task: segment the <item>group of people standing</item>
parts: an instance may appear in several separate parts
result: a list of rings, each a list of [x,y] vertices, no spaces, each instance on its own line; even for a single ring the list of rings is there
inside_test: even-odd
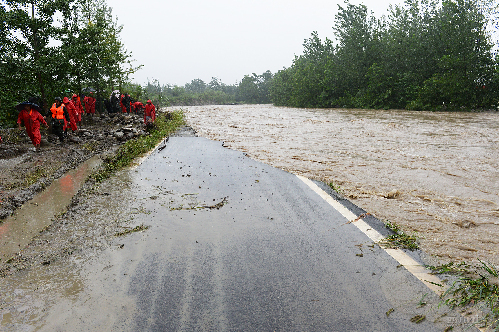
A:
[[[81,102],[81,96],[73,93],[71,100],[67,97],[62,98],[56,97],[48,115],[51,119],[52,129],[53,133],[59,137],[61,143],[67,135],[67,132],[69,128],[75,133],[80,125],[81,128],[82,116],[83,112],[84,114],[83,105]],[[93,116],[95,113],[95,106],[96,100],[91,91],[89,96],[84,96],[83,100],[86,114]]]
[[[121,93],[116,89],[111,95],[108,102],[106,100],[106,107],[109,113],[118,112],[121,110],[121,113],[133,113],[137,114],[142,111],[144,111],[144,124],[149,127],[154,123],[156,116],[155,111],[155,107],[151,100],[147,100],[146,105],[139,101],[134,101],[129,94]]]
[[[54,98],[54,103],[50,109],[50,111],[47,115],[47,119],[51,120],[52,133],[56,135],[62,143],[67,135],[68,127],[75,133],[81,125],[83,111],[83,107],[80,96],[74,94],[71,99],[67,97],[62,98],[58,97]],[[36,98],[32,98],[15,106],[19,113],[17,123],[20,130],[22,129],[20,124],[24,124],[26,131],[32,142],[36,151],[39,151],[41,142],[40,126],[43,125],[49,128],[47,121],[41,114],[42,110]],[[145,106],[140,102],[136,102],[130,105],[136,113],[140,110],[144,109],[144,124],[149,127],[154,123],[156,115],[155,108],[150,99]],[[96,100],[90,91],[90,95],[83,98],[86,114],[93,116],[95,113],[95,106]]]

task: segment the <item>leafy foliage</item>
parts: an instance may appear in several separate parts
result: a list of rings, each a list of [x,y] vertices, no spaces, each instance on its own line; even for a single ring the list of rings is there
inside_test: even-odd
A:
[[[398,248],[411,250],[411,251],[419,249],[417,238],[413,235],[409,235],[402,231],[399,226],[395,223],[386,221],[385,226],[391,230],[394,234],[388,236],[379,243],[388,248]]]
[[[270,71],[266,71],[266,72],[260,75],[253,73],[251,76],[246,74],[239,84],[237,88],[236,97],[236,101],[241,102],[254,104],[258,103],[263,104],[270,103],[269,89],[273,76]]]
[[[270,89],[273,104],[300,107],[351,107],[374,108],[400,108],[436,110],[485,109],[496,108],[499,100],[498,65],[492,50],[493,46],[488,28],[494,17],[495,4],[491,1],[459,0],[407,0],[403,6],[392,6],[388,16],[377,20],[364,5],[352,5],[347,1],[344,6],[340,6],[333,27],[338,41],[336,46],[329,40],[321,41],[315,31],[304,43],[304,54],[294,58],[292,66],[276,73]]]
[[[273,74],[269,71],[260,75],[254,74],[245,76],[238,85],[226,85],[222,81],[215,77],[207,84],[201,79],[195,79],[183,86],[171,85],[161,85],[159,81],[155,79],[143,87],[135,89],[137,97],[138,100],[141,94],[144,99],[151,99],[155,105],[162,106],[176,105],[176,106],[199,105],[219,105],[239,103],[270,103],[270,96],[269,91],[273,78]],[[125,91],[130,90],[131,84],[125,86]],[[132,92],[128,92],[133,96]]]
[[[107,90],[108,92],[128,80],[128,75],[139,68],[132,66],[131,57],[119,39],[120,28],[112,18],[111,11],[107,6],[105,0],[45,0],[28,2],[24,0],[0,0],[0,14],[2,18],[0,38],[0,126],[13,126],[18,112],[13,108],[16,104],[33,96],[38,96],[46,111],[55,96],[62,96],[69,91],[81,93],[84,88],[94,88],[98,95]]]

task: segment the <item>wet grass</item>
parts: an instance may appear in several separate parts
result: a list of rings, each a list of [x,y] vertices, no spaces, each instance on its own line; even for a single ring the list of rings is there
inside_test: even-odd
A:
[[[392,248],[407,249],[412,251],[419,249],[417,238],[413,235],[409,235],[402,231],[399,226],[395,223],[387,221],[385,224],[386,227],[395,233],[387,237],[383,240],[379,244],[387,248]]]
[[[342,194],[343,195],[342,191],[340,186],[333,182],[330,182],[328,185],[329,187],[339,194]]]
[[[42,167],[36,167],[34,170],[24,175],[23,178],[22,182],[14,183],[10,184],[5,187],[6,190],[10,190],[18,188],[27,188],[36,183],[40,178],[49,176],[50,174],[49,170],[46,169]]]
[[[99,147],[100,143],[96,141],[90,141],[92,142],[88,142],[82,145],[82,149],[84,150],[91,151],[91,152],[96,150]]]
[[[463,262],[457,264],[453,262],[438,266],[426,266],[436,274],[444,274],[457,276],[457,280],[453,281],[442,296],[443,302],[452,308],[460,307],[465,308],[472,306],[477,306],[484,314],[481,320],[476,323],[482,327],[489,327],[499,332],[499,269],[491,264],[485,263],[479,260],[479,264],[471,264]]]
[[[149,135],[141,137],[136,139],[130,140],[123,145],[114,156],[104,162],[103,167],[98,171],[91,175],[94,180],[99,183],[110,177],[111,175],[124,168],[129,166],[133,163],[134,159],[143,155],[152,149],[166,137],[176,131],[184,122],[184,117],[182,111],[178,111],[158,116],[155,121],[155,127],[151,130]]]

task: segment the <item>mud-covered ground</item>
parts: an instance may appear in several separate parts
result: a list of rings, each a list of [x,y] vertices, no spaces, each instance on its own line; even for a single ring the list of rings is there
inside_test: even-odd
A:
[[[41,151],[36,152],[24,129],[5,129],[0,131],[3,142],[0,146],[0,221],[10,216],[13,212],[36,194],[44,189],[53,181],[94,155],[112,151],[121,144],[134,137],[147,134],[144,130],[143,119],[140,115],[106,114],[107,115],[84,116],[81,128],[74,133],[70,130],[67,138],[62,145],[56,136],[51,135],[43,126],[41,130],[42,136]]]
[[[0,277],[14,276],[19,272],[31,270],[32,267],[51,265],[61,262],[60,268],[66,269],[68,264],[83,257],[87,259],[97,253],[99,248],[106,248],[120,241],[116,234],[130,231],[133,215],[141,212],[132,209],[130,201],[133,197],[128,188],[127,169],[120,174],[98,185],[91,178],[85,182],[73,197],[67,209],[53,218],[53,222],[45,228],[26,246],[20,249],[14,256],[7,260],[0,261]],[[147,135],[143,126],[143,116],[119,115],[110,117],[106,116],[87,119],[89,123],[76,137],[63,145],[57,143],[55,137],[48,139],[56,143],[45,143],[41,152],[32,151],[26,140],[16,143],[8,143],[2,146],[3,150],[18,151],[18,155],[1,159],[2,188],[14,187],[10,189],[4,189],[2,193],[6,199],[3,209],[7,212],[13,211],[35,195],[49,184],[72,168],[77,167],[90,157],[97,155],[103,159],[114,154],[119,146],[134,136]],[[21,169],[28,173],[33,173],[32,168],[49,169],[47,177],[38,177],[33,185],[16,187],[12,184],[23,184],[23,174],[17,174],[17,170]],[[170,136],[194,136],[195,132],[190,128],[184,126]],[[9,135],[17,135],[22,138],[23,134],[17,130]],[[57,168],[51,166],[57,160]],[[42,137],[48,137],[42,133]],[[17,202],[14,206],[11,202]]]

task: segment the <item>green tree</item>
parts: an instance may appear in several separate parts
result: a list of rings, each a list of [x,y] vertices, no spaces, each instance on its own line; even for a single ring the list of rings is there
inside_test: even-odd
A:
[[[260,75],[255,74],[257,73],[252,73],[252,75],[245,75],[239,84],[237,88],[236,99],[238,102],[251,103],[262,103],[262,104],[270,102],[270,88],[273,77],[273,75],[269,70]]]
[[[11,0],[2,2],[1,11],[3,18],[2,37],[6,42],[5,47],[1,53],[2,75],[7,78],[9,82],[2,82],[3,89],[10,90],[12,99],[6,103],[8,107],[12,107],[13,101],[22,99],[29,95],[39,95],[47,108],[47,92],[60,90],[66,80],[64,72],[65,62],[59,47],[50,42],[51,38],[59,41],[65,30],[54,23],[54,18],[57,13],[67,14],[75,0],[30,1],[20,0]],[[8,87],[11,81],[15,81],[14,86]],[[2,106],[2,112],[10,112]]]
[[[434,21],[435,40],[433,46],[437,51],[434,60],[436,65],[432,74],[422,85],[416,104],[432,109],[439,109],[482,108],[491,106],[484,104],[485,89],[489,88],[496,72],[492,51],[493,46],[487,33],[487,22],[482,9],[477,1],[459,0],[455,1],[444,1],[439,9]]]
[[[142,66],[134,67],[131,53],[127,51],[119,38],[122,27],[117,24],[112,15],[112,10],[107,5],[105,0],[80,0],[72,9],[65,22],[66,34],[63,40],[63,51],[70,66],[71,78],[70,84],[73,90],[81,92],[83,87],[92,87],[97,90],[98,95],[108,93],[116,88],[122,90],[123,84],[129,81],[129,76]]]
[[[112,89],[128,81],[128,75],[139,68],[132,66],[131,54],[127,52],[119,39],[121,28],[112,19],[111,11],[107,6],[105,0],[42,0],[38,1],[16,0],[0,0],[0,15],[2,19],[0,37],[0,124],[5,125],[12,125],[17,113],[14,108],[15,104],[31,96],[40,96],[46,109],[55,95],[61,96],[68,88],[74,91],[81,91],[82,87],[93,87],[99,92]],[[62,14],[62,25],[54,19]]]
[[[275,76],[270,90],[273,102],[280,105],[304,107],[325,107],[338,106],[380,108],[443,109],[471,109],[496,108],[499,98],[498,64],[492,51],[493,47],[488,28],[497,15],[495,2],[491,0],[478,1],[474,0],[406,0],[404,5],[391,7],[388,18],[375,19],[364,5],[352,5],[347,1],[344,7],[340,6],[335,19],[334,29],[338,42],[334,47],[328,39],[323,43],[315,32],[304,44],[304,54],[295,58],[291,67],[279,71]]]
[[[189,83],[185,84],[185,87],[186,91],[194,93],[203,93],[206,89],[206,83],[202,80],[198,78],[199,79],[194,79]]]

